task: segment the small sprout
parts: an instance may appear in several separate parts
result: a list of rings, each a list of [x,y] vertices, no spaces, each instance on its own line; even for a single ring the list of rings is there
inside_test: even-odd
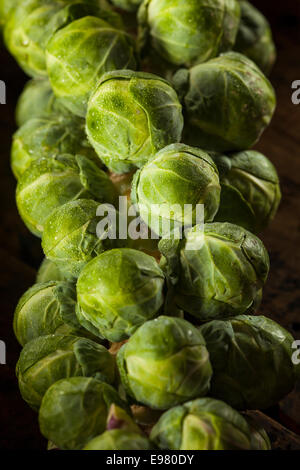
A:
[[[27,343],[21,353],[16,370],[21,394],[23,398],[33,409],[38,410],[44,395],[50,386],[59,380],[65,378],[83,376],[91,377],[96,376],[106,382],[112,384],[115,379],[115,364],[114,359],[105,347],[96,343],[90,339],[71,336],[49,335],[51,336],[41,336]]]
[[[275,109],[276,99],[274,90],[270,82],[253,62],[241,54],[234,52],[228,52],[203,64],[197,65],[189,70],[181,69],[173,77],[174,86],[182,97],[186,119],[186,125],[184,138],[185,142],[208,150],[221,152],[242,150],[250,148],[258,141],[263,132],[270,122]]]
[[[122,382],[126,392],[138,402],[158,410],[164,410],[193,398],[205,395],[209,389],[212,371],[208,353],[203,337],[193,325],[183,319],[161,316],[155,320],[144,323],[120,350],[117,356],[117,362]]]
[[[122,401],[114,388],[106,383],[93,378],[79,377],[66,378],[56,382],[48,389],[43,398],[39,413],[39,422],[41,431],[43,435],[57,445],[58,448],[64,450],[76,450],[81,449],[92,439],[105,431],[107,418],[110,408],[113,403],[126,409],[126,405]]]
[[[265,409],[274,405],[293,389],[297,380],[299,369],[292,363],[293,345],[294,340],[289,332],[272,320],[262,316],[249,316],[244,315],[226,320],[212,321],[207,323],[200,328],[206,342],[213,368],[213,375],[210,394],[216,398],[222,399],[232,406],[239,410],[256,409]]]
[[[262,242],[253,234],[238,226],[228,223],[213,223],[204,225],[204,232],[199,226],[195,226],[186,236],[183,240],[162,239],[159,244],[159,249],[163,255],[162,266],[167,276],[169,283],[169,296],[177,307],[194,316],[202,322],[212,319],[222,318],[240,314],[252,309],[258,303],[262,288],[267,279],[269,268],[269,256]]]
[[[163,289],[165,280],[164,275],[153,257],[137,250],[125,248],[121,249],[113,249],[103,253],[89,262],[81,272],[77,284],[78,306],[77,313],[79,321],[88,329],[88,325],[92,325],[101,335],[111,341],[116,342],[124,340],[131,336],[136,329],[146,321],[158,315],[164,301]]]
[[[141,167],[161,149],[169,144],[180,141],[183,127],[182,109],[175,91],[169,83],[158,76],[142,72],[125,71],[112,72],[105,74],[91,96],[88,107],[86,129],[90,142],[103,162],[113,171],[120,173],[128,172],[137,167]]]
[[[244,417],[224,402],[210,398],[201,398],[170,409],[162,415],[158,422],[154,427],[151,433],[151,439],[160,449],[179,450],[251,450],[251,435],[249,427]]]
[[[231,49],[235,41],[240,19],[240,9],[239,2],[235,0],[215,0],[211,3],[204,0],[144,0],[138,14],[140,26],[139,42],[142,50],[151,47],[162,57],[172,64],[190,66],[207,61],[223,52]]]
[[[190,227],[197,223],[197,209],[200,204],[204,206],[204,218],[206,222],[212,221],[219,207],[220,193],[219,177],[217,169],[209,155],[199,149],[194,148],[181,144],[173,144],[163,149],[147,164],[135,174],[131,196],[133,201],[138,207],[140,215],[146,224],[150,226],[152,230],[160,235],[165,235],[175,228]],[[186,205],[190,205],[188,211]]]
[[[121,28],[103,19],[90,16],[86,16],[73,22],[55,34],[48,43],[46,55],[49,78],[55,94],[70,111],[79,116],[85,117],[89,97],[102,75],[110,70],[131,68],[136,69],[135,45],[133,38]]]

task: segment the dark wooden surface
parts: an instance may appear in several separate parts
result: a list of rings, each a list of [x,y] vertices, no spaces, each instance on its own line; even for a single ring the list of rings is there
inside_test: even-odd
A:
[[[277,93],[278,105],[274,120],[257,147],[271,159],[278,169],[282,184],[283,200],[277,218],[262,237],[270,253],[271,261],[271,271],[260,313],[271,317],[290,330],[296,338],[300,338],[300,227],[299,222],[300,204],[300,107],[291,103],[291,82],[300,78],[300,15],[299,2],[295,0],[288,0],[284,2],[260,1],[253,1],[267,15],[272,24],[278,51],[278,60],[271,77]],[[35,271],[42,257],[39,242],[32,237],[24,227],[17,214],[14,197],[15,183],[9,167],[9,155],[11,136],[15,129],[14,116],[15,104],[26,78],[2,46],[0,52],[1,71],[0,78],[7,84],[7,104],[1,106],[0,125],[0,209],[1,213],[0,236],[0,294],[1,302],[0,325],[0,338],[7,343],[7,366],[0,365],[0,449],[45,449],[45,443],[38,430],[37,415],[28,408],[19,395],[14,369],[20,350],[12,331],[12,320],[14,308],[21,294],[34,283]],[[300,397],[299,389],[293,392],[277,407],[268,411],[269,416],[300,435]],[[274,443],[282,430],[275,422],[275,428],[270,427]]]

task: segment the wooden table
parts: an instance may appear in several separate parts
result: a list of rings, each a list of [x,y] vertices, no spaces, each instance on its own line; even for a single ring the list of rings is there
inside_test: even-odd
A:
[[[261,236],[270,252],[271,264],[271,271],[260,313],[271,317],[290,330],[296,338],[300,338],[300,226],[299,221],[300,205],[300,107],[291,103],[291,83],[296,79],[300,80],[300,14],[298,1],[273,2],[260,0],[253,2],[267,14],[272,24],[278,49],[278,60],[271,77],[277,93],[278,105],[274,120],[257,147],[269,157],[277,167],[282,183],[283,200],[277,217],[272,226]],[[14,111],[17,98],[26,80],[25,76],[2,46],[0,53],[1,72],[0,77],[7,84],[7,104],[1,107],[0,184],[1,223],[0,230],[0,257],[1,263],[0,286],[1,295],[0,338],[7,343],[7,366],[0,365],[0,449],[45,449],[45,442],[38,431],[37,416],[22,400],[19,394],[14,369],[20,350],[12,332],[12,320],[13,312],[19,297],[34,282],[36,269],[42,257],[39,241],[30,235],[19,218],[16,210],[14,196],[15,182],[10,170],[9,159],[11,136],[15,129]],[[286,433],[281,424],[289,428],[292,432],[300,434],[300,400],[298,391],[293,392],[277,407],[268,411],[268,415],[275,419],[275,423],[260,415],[271,434],[275,448],[287,448],[290,441],[292,448],[300,448],[300,439],[295,435]]]

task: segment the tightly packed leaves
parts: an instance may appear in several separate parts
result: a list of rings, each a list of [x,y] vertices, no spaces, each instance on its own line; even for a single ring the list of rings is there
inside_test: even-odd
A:
[[[89,139],[102,161],[112,170],[118,173],[126,172],[144,165],[155,153],[169,144],[180,141],[183,127],[182,109],[176,93],[170,84],[158,76],[142,72],[122,71],[116,71],[107,74],[101,79],[97,88],[92,95],[89,102],[86,123],[86,128]]]
[[[238,226],[227,223],[204,224],[204,231],[198,226],[194,227],[183,240],[168,238],[163,239],[159,244],[159,248],[164,257],[162,261],[162,266],[166,273],[169,281],[169,294],[178,307],[194,316],[203,322],[211,319],[222,318],[243,313],[252,308],[257,299],[258,293],[266,281],[269,269],[269,259],[268,254],[262,242],[253,234]]]
[[[197,208],[202,204],[204,208],[204,218],[207,222],[212,221],[219,207],[220,195],[220,187],[217,169],[209,155],[199,149],[190,147],[183,144],[173,144],[161,150],[152,160],[136,173],[133,183],[131,196],[132,200],[138,207],[140,215],[144,222],[156,233],[164,235],[177,228],[192,226],[197,223]]]
[[[121,379],[127,393],[141,403],[155,409],[164,410],[193,398],[206,395],[209,389],[212,372],[208,352],[205,346],[205,342],[201,334],[193,325],[183,319],[161,316],[154,320],[144,323],[120,350],[117,358]]]

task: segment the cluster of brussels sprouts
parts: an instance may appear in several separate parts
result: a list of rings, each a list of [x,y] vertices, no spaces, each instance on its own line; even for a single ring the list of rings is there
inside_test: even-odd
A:
[[[17,183],[17,207],[29,231],[41,238],[45,256],[34,285],[21,297],[14,315],[14,332],[23,349],[16,368],[22,398],[39,413],[40,432],[50,441],[50,448],[96,450],[135,450],[166,449],[175,450],[270,449],[270,443],[266,433],[242,413],[248,409],[265,409],[275,404],[293,389],[300,371],[292,362],[292,336],[273,320],[257,315],[269,269],[269,255],[257,234],[267,226],[276,213],[281,197],[278,173],[267,157],[252,149],[273,116],[276,95],[267,77],[276,56],[269,22],[246,0],[0,0],[0,16],[5,44],[25,72],[31,77],[20,97],[15,117],[19,128],[13,137],[11,164]],[[110,225],[100,237],[96,228],[104,219],[96,210],[101,203],[118,209],[118,196],[125,195],[135,204],[141,220],[156,237],[151,243],[107,237]],[[197,206],[204,205],[204,228],[198,224]],[[180,239],[175,233],[189,222],[190,228]],[[182,214],[182,209],[188,205],[190,212]]]

